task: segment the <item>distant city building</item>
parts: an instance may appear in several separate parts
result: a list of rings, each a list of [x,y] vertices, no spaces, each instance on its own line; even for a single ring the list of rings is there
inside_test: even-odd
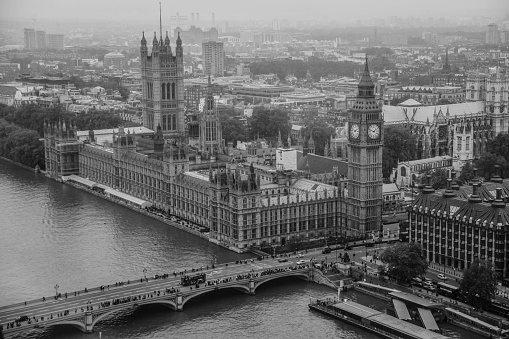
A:
[[[274,20],[272,23],[272,30],[275,31],[280,31],[280,21],[278,20]]]
[[[224,46],[222,42],[209,41],[202,44],[202,52],[203,58],[204,74],[208,75],[219,76],[223,76],[224,70]]]
[[[484,41],[488,44],[498,44],[499,40],[499,34],[498,27],[496,24],[492,23],[487,26],[486,37],[486,41]]]
[[[219,36],[218,30],[212,26],[209,31],[205,31],[195,26],[191,26],[189,30],[185,31],[178,27],[174,28],[174,36],[178,36],[180,34],[181,39],[187,43],[185,44],[201,44],[208,41],[216,41]],[[196,13],[197,22],[199,20],[199,13]]]
[[[47,48],[49,49],[64,50],[65,47],[64,36],[63,34],[46,34],[47,40]]]
[[[122,69],[126,66],[125,63],[125,57],[122,53],[116,52],[110,52],[104,56],[103,66],[107,68],[109,67],[113,67],[117,69]]]
[[[40,49],[45,49],[47,44],[47,39],[45,31],[36,31],[36,36],[37,48]]]
[[[37,44],[36,35],[35,29],[31,29],[25,28],[24,31],[24,37],[25,45],[25,49],[30,50],[36,49],[37,48]]]

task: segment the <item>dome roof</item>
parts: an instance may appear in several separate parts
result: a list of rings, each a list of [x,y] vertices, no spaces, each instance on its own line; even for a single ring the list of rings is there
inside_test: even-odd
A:
[[[109,59],[115,59],[122,58],[126,57],[121,53],[117,52],[111,52],[109,53],[108,53],[103,57]]]

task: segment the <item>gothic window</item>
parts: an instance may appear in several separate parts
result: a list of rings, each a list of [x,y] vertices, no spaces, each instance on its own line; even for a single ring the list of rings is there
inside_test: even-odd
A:
[[[167,115],[163,115],[162,118],[162,128],[163,130],[167,130]]]
[[[166,91],[167,93],[166,98],[168,99],[172,99],[171,96],[171,92],[170,85],[168,82],[166,85]]]
[[[177,129],[176,116],[174,113],[172,116],[172,130],[176,130]]]
[[[176,88],[175,83],[173,83],[171,84],[172,92],[172,99],[176,99]]]
[[[494,105],[490,105],[490,112],[493,113],[494,113]]]
[[[165,83],[162,83],[161,86],[161,99],[164,100],[166,99],[166,87]]]
[[[462,144],[462,137],[457,137],[457,151],[461,151],[462,147],[461,148]]]
[[[469,151],[470,149],[470,138],[468,135],[466,138],[466,146],[465,144],[466,148],[465,146],[466,151]]]
[[[473,99],[474,99],[474,86],[471,86],[470,89],[470,98]]]
[[[495,102],[496,98],[495,100],[495,94],[496,92],[494,87],[492,87],[491,90],[491,101],[494,102]]]

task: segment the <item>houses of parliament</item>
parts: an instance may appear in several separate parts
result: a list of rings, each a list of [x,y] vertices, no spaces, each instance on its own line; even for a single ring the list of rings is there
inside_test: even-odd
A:
[[[173,52],[167,33],[165,38],[154,36],[150,53],[144,33],[140,46],[143,101],[143,127],[120,128],[112,130],[77,131],[75,126],[63,123],[45,125],[45,150],[47,175],[57,180],[65,180],[69,178],[135,207],[143,208],[150,206],[207,229],[210,241],[238,252],[246,251],[253,247],[278,246],[342,236],[370,237],[381,230],[382,184],[381,153],[383,142],[383,123],[381,111],[374,99],[374,86],[366,63],[359,87],[359,96],[353,110],[349,130],[348,153],[353,155],[348,165],[348,180],[336,173],[333,180],[326,183],[311,180],[309,174],[302,171],[281,170],[257,163],[235,162],[225,152],[220,121],[210,86],[203,110],[198,114],[199,140],[190,144],[187,124],[185,120],[182,41],[179,35]]]

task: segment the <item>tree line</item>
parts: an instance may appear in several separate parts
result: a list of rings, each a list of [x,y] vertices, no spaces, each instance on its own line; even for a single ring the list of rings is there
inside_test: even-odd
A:
[[[34,167],[38,164],[41,169],[44,169],[44,144],[41,139],[44,137],[44,122],[53,123],[64,121],[68,124],[76,125],[78,130],[102,129],[115,128],[126,123],[118,115],[108,112],[93,110],[76,114],[67,112],[64,106],[58,105],[51,108],[46,108],[36,105],[24,105],[20,107],[16,107],[0,104],[0,155],[30,167]]]
[[[317,58],[313,58],[312,60],[305,62],[301,60],[287,60],[273,61],[255,62],[250,64],[250,70],[254,75],[267,74],[277,74],[279,80],[284,82],[287,75],[293,75],[299,79],[306,79],[308,72],[314,81],[319,81],[321,77],[334,76],[342,77],[343,76],[353,77],[355,69],[359,70],[362,67],[358,64],[353,62],[347,61],[338,62],[334,61],[327,61]]]
[[[237,141],[244,141],[255,140],[259,138],[263,138],[271,142],[272,146],[276,147],[278,137],[281,133],[281,140],[286,146],[288,136],[291,130],[290,116],[288,110],[280,108],[255,107],[252,116],[248,118],[246,123],[242,122],[239,115],[231,108],[220,111],[219,116],[222,128],[224,138],[226,143],[232,142],[235,146]],[[322,120],[316,119],[308,119],[303,122],[304,127],[301,132],[303,140],[307,141],[312,133],[315,146],[315,154],[324,155],[324,150],[325,144],[329,142],[331,136],[335,136],[335,129]]]

